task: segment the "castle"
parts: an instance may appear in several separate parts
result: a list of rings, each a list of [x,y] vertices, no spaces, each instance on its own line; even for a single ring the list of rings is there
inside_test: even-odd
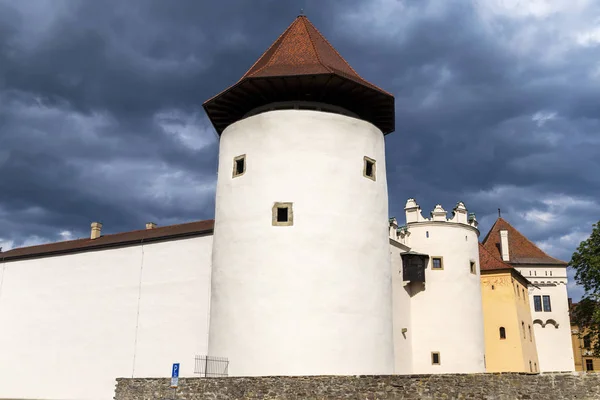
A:
[[[90,238],[15,249],[0,254],[0,398],[111,399],[115,377],[167,377],[172,362],[181,362],[181,376],[193,376],[195,354],[227,358],[229,376],[460,373],[485,373],[489,343],[484,316],[481,270],[495,268],[489,260],[482,266],[480,247],[485,247],[496,264],[520,279],[532,303],[531,313],[520,317],[535,325],[536,352],[540,371],[573,370],[570,342],[566,289],[566,264],[540,257],[527,257],[533,250],[523,244],[519,233],[499,220],[481,245],[475,216],[459,201],[450,218],[440,204],[425,218],[414,198],[406,201],[406,226],[389,217],[384,137],[394,131],[394,96],[361,78],[305,17],[300,15],[236,84],[203,104],[220,138],[215,220],[162,227],[149,223],[144,230],[103,236],[101,223],[93,223]],[[544,317],[531,321],[539,306]]]

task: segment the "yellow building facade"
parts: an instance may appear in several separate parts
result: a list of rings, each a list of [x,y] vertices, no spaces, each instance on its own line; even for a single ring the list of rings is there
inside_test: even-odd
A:
[[[595,345],[595,341],[591,334],[587,334],[585,330],[581,330],[580,327],[575,324],[571,324],[571,334],[575,367],[575,371],[590,372],[596,372],[600,371],[600,357],[598,357],[593,355],[592,347]],[[571,304],[571,299],[569,299],[570,307],[570,311],[577,307],[577,303]]]
[[[528,290],[528,280],[511,266],[493,257],[484,247],[480,245],[480,262],[482,298],[484,321],[486,372],[539,372],[537,353],[530,309]]]

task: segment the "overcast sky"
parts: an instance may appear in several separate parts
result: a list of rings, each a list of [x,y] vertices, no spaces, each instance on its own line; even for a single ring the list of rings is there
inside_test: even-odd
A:
[[[553,256],[568,261],[579,242],[589,235],[592,223],[600,220],[600,2],[594,0],[305,0],[291,1],[271,0],[169,1],[165,0],[0,0],[0,246],[7,248],[88,236],[91,221],[103,221],[105,234],[142,228],[148,220],[162,225],[213,218],[218,140],[200,104],[236,81],[304,8],[306,15],[364,78],[393,93],[396,98],[396,132],[386,137],[390,214],[402,220],[406,198],[415,197],[426,215],[439,202],[449,211],[461,199],[478,218],[483,238],[495,220],[500,206],[504,218]],[[570,283],[570,294],[578,298],[583,291]]]

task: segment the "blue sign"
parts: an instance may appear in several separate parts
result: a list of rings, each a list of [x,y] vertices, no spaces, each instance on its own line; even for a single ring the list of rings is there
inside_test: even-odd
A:
[[[171,384],[171,388],[177,388],[178,384],[178,380],[179,374],[180,364],[178,363],[174,363],[172,367]]]

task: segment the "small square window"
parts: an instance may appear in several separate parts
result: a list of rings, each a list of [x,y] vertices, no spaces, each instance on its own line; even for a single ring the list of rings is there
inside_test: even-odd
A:
[[[376,162],[375,160],[365,156],[364,159],[364,164],[363,175],[366,177],[375,181],[376,179]]]
[[[282,203],[276,202],[272,209],[272,226],[289,226],[293,225],[293,213],[292,204],[294,203],[288,202]]]
[[[442,270],[443,268],[443,266],[442,257],[432,257],[432,267],[431,265],[432,270]]]
[[[476,274],[476,263],[474,261],[470,261],[470,273],[472,274]]]
[[[438,352],[432,352],[431,355],[431,359],[432,365],[439,365],[441,364],[440,353]]]
[[[247,155],[243,154],[245,155],[241,155],[234,158],[233,173],[232,177],[237,177],[243,175],[245,172],[246,168],[246,164],[245,160]]]

